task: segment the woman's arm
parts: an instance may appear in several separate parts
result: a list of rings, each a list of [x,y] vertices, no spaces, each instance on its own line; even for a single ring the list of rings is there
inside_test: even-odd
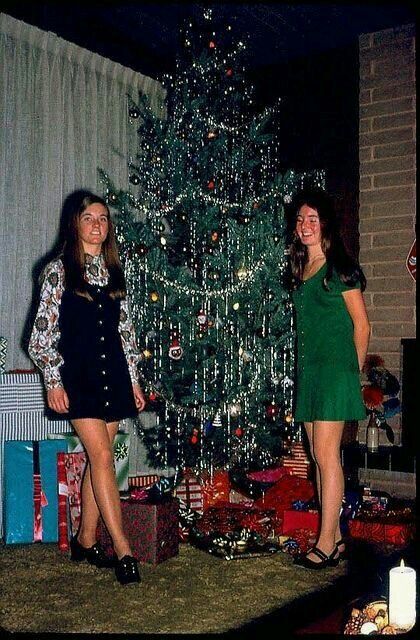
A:
[[[346,291],[342,294],[349,314],[352,320],[354,328],[354,341],[358,358],[359,370],[361,371],[367,354],[371,329],[366,310],[365,304],[362,293],[360,289],[351,289],[353,290]]]
[[[126,358],[130,376],[133,385],[139,383],[139,378],[137,366],[141,358],[137,348],[135,332],[127,299],[127,298],[121,301],[121,306],[119,327],[118,328],[121,338],[123,350]]]
[[[29,355],[33,362],[42,372],[47,390],[62,388],[62,383],[59,368],[64,362],[57,348],[60,337],[59,325],[58,325],[60,305],[64,287],[64,273],[61,261],[58,260],[48,264],[44,271],[39,304],[29,343]]]

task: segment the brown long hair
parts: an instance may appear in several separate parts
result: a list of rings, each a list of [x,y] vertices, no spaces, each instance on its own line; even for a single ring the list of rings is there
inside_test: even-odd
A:
[[[327,271],[324,280],[324,287],[328,290],[328,282],[332,277],[334,269],[342,282],[349,286],[355,286],[358,281],[363,292],[366,287],[366,279],[360,265],[347,253],[339,231],[337,219],[332,198],[322,189],[313,189],[299,192],[294,199],[293,208],[296,216],[302,206],[306,205],[317,211],[319,217],[321,230],[321,248],[326,257]],[[308,258],[307,248],[302,243],[295,232],[290,247],[291,270],[295,288],[301,284],[304,268]]]
[[[102,198],[91,193],[85,193],[79,203],[72,207],[68,215],[67,222],[64,232],[64,239],[61,254],[65,275],[65,287],[90,300],[92,299],[88,291],[85,276],[85,256],[83,246],[79,234],[79,223],[81,214],[92,204],[99,203],[106,209],[108,220],[108,234],[102,245],[102,251],[109,274],[108,291],[110,296],[114,299],[124,299],[126,295],[126,286],[124,274],[119,258],[114,229],[108,206]]]

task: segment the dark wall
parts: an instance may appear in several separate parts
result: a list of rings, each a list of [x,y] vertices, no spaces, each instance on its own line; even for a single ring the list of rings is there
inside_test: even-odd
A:
[[[343,237],[349,251],[354,255],[358,254],[358,202],[359,180],[358,139],[359,115],[359,89],[358,42],[352,46],[293,61],[281,66],[267,66],[252,73],[250,77],[255,87],[257,102],[262,106],[272,103],[276,97],[281,97],[280,118],[280,153],[282,167],[299,170],[326,169],[327,189],[335,198],[342,227]]]

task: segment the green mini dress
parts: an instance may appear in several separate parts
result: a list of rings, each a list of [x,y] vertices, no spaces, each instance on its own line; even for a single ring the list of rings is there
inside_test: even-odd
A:
[[[355,288],[360,288],[360,284],[349,287],[343,284],[336,272],[328,283],[329,290],[324,289],[323,282],[327,268],[326,264],[292,293],[295,309],[297,337],[297,383],[295,417],[296,422],[359,420],[366,418],[366,411],[362,398],[357,355],[353,335],[353,323],[346,306],[342,293]]]

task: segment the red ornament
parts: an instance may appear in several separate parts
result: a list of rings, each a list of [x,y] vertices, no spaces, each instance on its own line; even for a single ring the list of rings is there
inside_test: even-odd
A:
[[[278,405],[276,405],[273,401],[271,404],[267,406],[266,411],[266,416],[270,418],[274,418],[278,415],[279,409]]]
[[[197,428],[193,428],[192,433],[192,437],[191,435],[190,442],[193,444],[197,444],[198,442],[198,437],[199,431]]]
[[[234,432],[236,436],[241,437],[243,434],[243,429],[241,427],[237,427]]]
[[[207,187],[209,190],[213,190],[215,188],[215,184],[214,180],[210,180],[207,185]]]
[[[216,45],[214,41],[210,41],[209,44],[209,48],[213,49],[217,46]]]
[[[233,75],[233,71],[232,68],[228,68],[226,71],[226,75],[229,77],[231,77]]]

